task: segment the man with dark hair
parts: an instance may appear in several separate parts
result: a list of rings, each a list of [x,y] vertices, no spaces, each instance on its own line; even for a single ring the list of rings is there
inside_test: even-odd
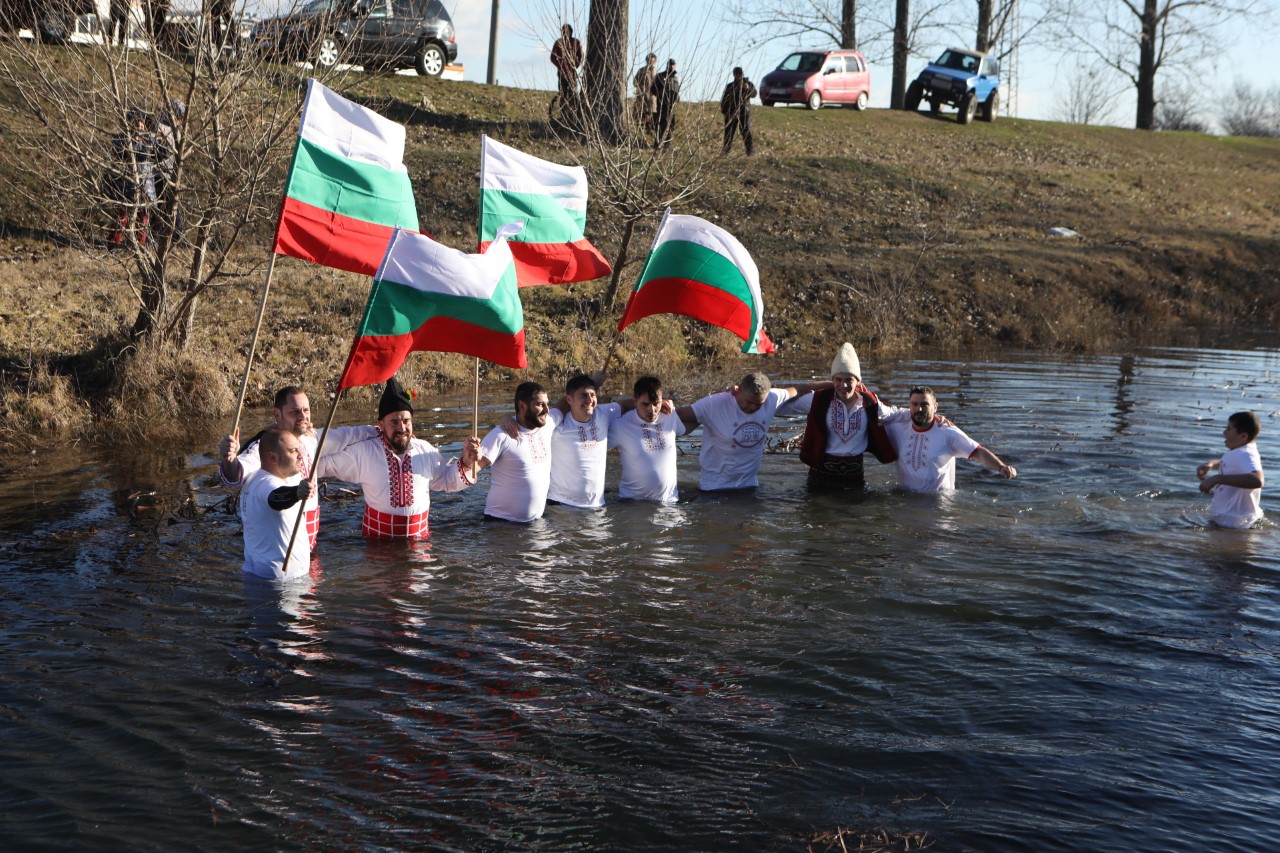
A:
[[[675,59],[668,59],[666,70],[656,75],[651,90],[656,100],[657,137],[654,144],[655,148],[670,147],[674,125],[674,111],[680,95],[680,82],[677,76]]]
[[[486,436],[479,447],[479,464],[481,468],[493,467],[492,476],[485,507],[485,516],[520,523],[533,522],[544,513],[551,477],[551,451],[548,395],[542,386],[533,382],[524,382],[516,388],[514,399],[517,435],[514,439],[506,433],[501,425],[494,427]]]
[[[1264,484],[1264,473],[1255,440],[1260,431],[1260,421],[1253,411],[1242,411],[1230,415],[1223,436],[1227,451],[1220,459],[1202,463],[1197,469],[1200,492],[1213,495],[1210,511],[1213,524],[1220,527],[1242,529],[1250,527],[1263,517],[1260,501],[1261,491]]]
[[[733,72],[733,80],[725,87],[720,103],[720,110],[724,119],[724,138],[722,154],[727,156],[730,152],[735,135],[740,129],[743,138],[746,154],[750,157],[753,153],[753,137],[750,122],[750,100],[758,94],[756,88],[752,82],[745,77],[742,67],[734,67]]]
[[[311,486],[300,470],[301,446],[297,437],[289,431],[271,427],[264,431],[259,438],[261,466],[247,477],[240,503],[240,513],[243,524],[244,559],[242,571],[269,580],[287,580],[309,576],[311,548],[305,537],[299,537],[289,555],[288,566],[284,564],[285,554],[300,511],[311,494]],[[299,510],[289,512],[296,505]]]
[[[367,538],[424,539],[430,538],[429,515],[431,490],[450,492],[462,490],[476,482],[471,473],[478,457],[479,439],[471,435],[465,440],[460,458],[447,460],[433,445],[414,436],[412,396],[394,377],[388,380],[379,402],[377,433],[330,456],[326,455],[327,467],[332,476],[361,485],[366,506],[361,531]]]
[[[308,478],[315,463],[319,437],[312,427],[311,414],[308,397],[299,386],[291,385],[279,389],[274,397],[273,428],[290,432],[300,443],[299,465],[304,480]],[[258,433],[241,448],[238,427],[235,433],[224,436],[219,445],[219,474],[224,485],[238,489],[261,466],[259,441],[265,431]],[[333,428],[326,439],[318,477],[330,476],[327,466],[328,459],[348,444],[377,434],[372,427]],[[315,547],[319,524],[319,506],[317,493],[312,492],[307,499],[306,514],[308,539],[311,547]]]
[[[562,26],[561,37],[554,43],[550,58],[557,71],[559,93],[563,100],[574,96],[577,90],[578,70],[583,62],[584,54],[581,42],[573,36],[573,28],[567,23]]]
[[[937,492],[954,490],[955,485],[955,459],[961,457],[976,461],[1007,479],[1016,478],[1016,469],[982,446],[952,424],[942,422],[937,416],[936,396],[929,386],[916,386],[911,389],[907,417],[899,410],[884,421],[887,434],[897,455],[896,465],[901,485],[909,490],[919,492]]]
[[[751,372],[728,391],[713,394],[676,411],[688,432],[702,425],[704,434],[700,456],[700,488],[705,491],[745,489],[758,487],[758,473],[767,444],[767,435],[778,406],[797,395],[831,388],[831,382],[810,383],[794,387],[772,388],[769,378],[761,372]]]
[[[613,421],[609,429],[609,445],[619,449],[622,468],[618,496],[623,500],[645,500],[661,502],[675,502],[678,498],[676,455],[676,438],[684,433],[684,424],[674,411],[663,412],[664,400],[662,383],[657,377],[643,376],[636,381],[633,388],[634,409]]]
[[[551,432],[551,479],[548,497],[551,502],[582,508],[597,508],[603,506],[608,443],[611,426],[625,411],[619,403],[597,404],[598,384],[597,378],[579,373],[566,382],[564,399],[550,409],[549,418],[553,428]]]

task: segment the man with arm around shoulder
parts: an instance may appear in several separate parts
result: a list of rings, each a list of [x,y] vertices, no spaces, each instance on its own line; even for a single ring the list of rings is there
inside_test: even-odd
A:
[[[1013,479],[1017,473],[1014,467],[1006,464],[992,452],[979,444],[955,426],[941,423],[937,416],[937,402],[933,389],[927,386],[917,386],[911,389],[907,413],[898,410],[884,422],[886,430],[897,456],[896,465],[901,485],[909,490],[919,492],[938,492],[955,490],[955,458],[966,458],[977,462],[1007,479]]]

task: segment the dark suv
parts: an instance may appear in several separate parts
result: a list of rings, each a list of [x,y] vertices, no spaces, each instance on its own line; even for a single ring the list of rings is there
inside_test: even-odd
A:
[[[344,61],[375,67],[400,67],[412,63],[419,74],[438,77],[457,55],[456,33],[450,17],[439,0],[313,0],[294,13],[258,22],[250,38],[254,48],[285,60],[306,60],[326,69]]]

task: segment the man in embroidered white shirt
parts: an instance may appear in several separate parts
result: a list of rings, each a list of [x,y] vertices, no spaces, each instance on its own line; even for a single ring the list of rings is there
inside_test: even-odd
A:
[[[955,486],[955,458],[966,458],[977,462],[1007,479],[1016,478],[1016,469],[976,442],[954,425],[941,423],[937,418],[936,395],[928,386],[917,386],[911,389],[908,409],[909,417],[904,417],[900,409],[883,421],[889,439],[897,453],[896,465],[901,485],[909,490],[919,492],[937,492],[953,490]]]
[[[461,490],[476,482],[470,473],[478,458],[479,439],[471,435],[464,443],[461,458],[448,460],[430,443],[414,437],[411,397],[394,377],[387,382],[379,404],[378,433],[373,436],[352,444],[330,457],[326,454],[327,468],[335,477],[361,485],[366,506],[361,530],[367,538],[427,539],[430,535],[428,519],[431,490],[450,492]]]
[[[541,517],[545,509],[551,478],[551,432],[553,428],[549,420],[549,398],[544,388],[536,382],[525,382],[517,386],[514,397],[516,437],[508,436],[504,423],[494,427],[479,446],[479,467],[492,467],[492,476],[485,507],[485,517],[520,523],[529,523]]]

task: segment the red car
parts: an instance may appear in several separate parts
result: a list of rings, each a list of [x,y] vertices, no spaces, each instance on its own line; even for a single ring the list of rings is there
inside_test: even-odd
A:
[[[859,111],[867,107],[871,83],[869,69],[865,58],[860,52],[845,50],[799,51],[791,54],[763,78],[760,90],[761,101],[766,107],[778,103],[802,103],[812,110],[820,109],[826,103],[854,105]]]

